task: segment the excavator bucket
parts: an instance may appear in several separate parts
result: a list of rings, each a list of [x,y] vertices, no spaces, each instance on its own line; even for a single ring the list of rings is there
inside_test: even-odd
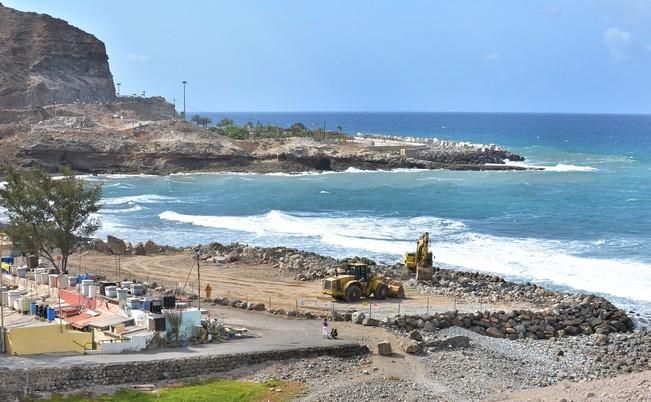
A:
[[[421,281],[431,281],[433,277],[433,268],[430,264],[429,266],[417,266],[416,271],[416,280]]]

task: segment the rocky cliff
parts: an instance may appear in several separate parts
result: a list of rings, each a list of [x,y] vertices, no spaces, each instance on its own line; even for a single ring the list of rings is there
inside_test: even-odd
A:
[[[47,105],[58,103],[109,101],[115,99],[115,90],[104,43],[95,37],[61,20],[42,14],[19,11],[0,5],[0,109],[8,109]]]

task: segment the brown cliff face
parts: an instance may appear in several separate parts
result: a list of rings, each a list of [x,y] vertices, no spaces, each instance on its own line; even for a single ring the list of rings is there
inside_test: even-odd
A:
[[[95,37],[61,20],[42,14],[19,11],[0,5],[0,109],[9,109],[65,103],[72,103],[78,100],[83,102],[110,101],[115,99],[115,89],[104,44]]]

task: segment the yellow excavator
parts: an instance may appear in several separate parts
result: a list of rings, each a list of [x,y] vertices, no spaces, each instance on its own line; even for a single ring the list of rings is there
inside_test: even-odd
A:
[[[329,295],[336,299],[352,302],[358,301],[363,297],[368,298],[372,295],[376,299],[384,299],[387,297],[405,298],[404,290],[401,282],[379,275],[373,274],[367,264],[359,262],[357,263],[349,263],[343,274],[338,274],[324,279],[322,293]]]
[[[417,241],[416,253],[411,253],[409,252],[404,255],[404,260],[403,262],[405,266],[411,273],[415,272],[417,280],[432,280],[433,274],[433,254],[429,250],[429,233],[425,232]]]

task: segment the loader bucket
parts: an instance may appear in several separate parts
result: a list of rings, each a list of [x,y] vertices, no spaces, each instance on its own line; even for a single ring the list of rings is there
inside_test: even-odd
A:
[[[404,298],[405,294],[404,289],[401,283],[397,281],[392,281],[388,283],[389,293],[389,297],[398,298]]]

